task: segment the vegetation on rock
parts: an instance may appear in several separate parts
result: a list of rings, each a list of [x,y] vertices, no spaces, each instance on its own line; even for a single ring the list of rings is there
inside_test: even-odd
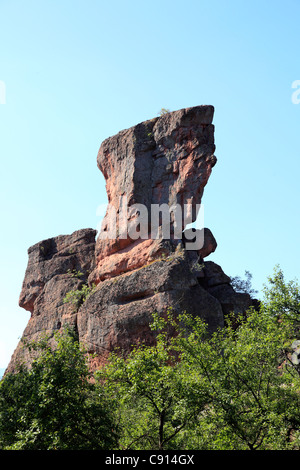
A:
[[[97,285],[93,284],[90,287],[87,283],[83,283],[81,287],[78,289],[69,291],[66,295],[63,300],[64,303],[71,303],[75,306],[76,310],[77,312],[79,308],[91,294],[95,290],[96,286]]]
[[[249,271],[245,270],[245,280],[243,280],[240,276],[236,276],[231,278],[231,284],[235,290],[236,292],[245,293],[249,294],[252,298],[256,296],[255,295],[259,292],[257,290],[253,289],[252,284],[252,275]]]

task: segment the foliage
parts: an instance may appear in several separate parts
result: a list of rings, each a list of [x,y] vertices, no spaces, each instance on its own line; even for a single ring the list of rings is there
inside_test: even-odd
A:
[[[161,116],[170,112],[170,109],[165,108],[161,108],[158,114],[160,115],[158,116]]]
[[[265,308],[268,312],[271,315],[278,318],[285,318],[297,323],[300,323],[300,288],[296,280],[285,282],[284,275],[279,265],[275,266],[273,276],[268,277],[269,286],[265,285],[264,288],[264,302]]]
[[[73,333],[69,331],[57,336],[55,349],[46,339],[36,344],[30,343],[29,347],[37,349],[40,353],[30,370],[20,366],[18,373],[6,375],[0,383],[0,447],[6,449],[131,449],[186,450],[190,449],[211,450],[300,450],[300,361],[293,359],[299,338],[299,288],[296,281],[286,282],[280,268],[276,267],[265,290],[265,299],[261,303],[260,312],[250,308],[246,316],[228,318],[226,326],[211,333],[202,319],[185,314],[175,315],[170,308],[165,316],[154,314],[151,326],[157,340],[151,347],[141,344],[134,347],[130,353],[116,350],[109,358],[108,362],[92,376],[89,371],[85,353]]]
[[[185,360],[206,380],[207,396],[207,408],[199,422],[199,431],[204,437],[201,445],[209,449],[260,449],[289,448],[287,438],[291,423],[289,416],[292,403],[299,409],[299,382],[297,378],[297,390],[290,386],[290,373],[283,368],[279,374],[280,367],[284,361],[286,352],[290,346],[291,328],[289,324],[279,324],[263,312],[249,311],[247,319],[239,318],[239,328],[234,327],[236,322],[216,332],[209,338],[205,337],[205,328],[200,319],[192,319],[187,316],[184,320],[192,330],[191,334],[181,340],[185,355]],[[214,437],[210,434],[213,429]]]
[[[80,279],[80,278],[84,276],[84,273],[79,270],[73,269],[74,270],[68,269],[67,272],[72,277]]]
[[[269,305],[266,301],[259,312],[251,308],[246,317],[228,319],[227,326],[209,334],[205,323],[198,317],[194,318],[186,314],[179,316],[179,322],[169,315],[167,319],[154,315],[153,328],[159,332],[156,346],[135,348],[126,358],[116,354],[112,355],[110,362],[101,373],[106,382],[107,392],[119,402],[118,417],[121,429],[121,448],[155,449],[250,450],[263,449],[267,450],[300,449],[300,379],[300,368],[291,361],[292,343],[297,333],[294,322],[278,320],[276,316],[270,314]],[[166,332],[171,327],[177,331],[171,340]],[[287,289],[293,285],[287,284]],[[277,307],[282,305],[279,301]]]
[[[17,373],[8,375],[0,382],[0,448],[7,449],[45,450],[58,449],[110,449],[116,442],[115,426],[112,419],[113,404],[107,400],[101,388],[92,384],[85,353],[71,331],[66,329],[62,334],[57,334],[55,339],[57,343],[54,349],[46,338],[37,343],[30,343],[28,347],[38,351],[39,355],[29,370],[21,365]]]
[[[245,280],[243,280],[240,276],[236,276],[231,278],[231,284],[235,290],[236,292],[243,293],[247,293],[252,297],[254,297],[258,292],[258,291],[252,288],[252,275],[249,271],[245,270]]]
[[[153,346],[142,345],[133,349],[127,358],[113,353],[107,366],[99,372],[98,380],[105,380],[107,389],[111,395],[119,404],[119,416],[122,433],[120,444],[121,448],[129,449],[174,449],[178,446],[177,438],[179,434],[203,407],[203,397],[199,379],[196,372],[192,373],[180,361],[176,351],[176,340],[169,335],[168,329],[175,327],[174,322],[169,309],[168,321],[158,317],[155,313],[152,328],[160,328],[160,332],[157,337],[157,344]],[[195,383],[199,384],[198,389],[194,388]]]
[[[80,289],[69,291],[66,295],[63,300],[64,303],[71,303],[75,306],[76,310],[77,312],[79,308],[94,291],[96,287],[94,283],[92,286],[87,285],[89,284],[83,283]]]

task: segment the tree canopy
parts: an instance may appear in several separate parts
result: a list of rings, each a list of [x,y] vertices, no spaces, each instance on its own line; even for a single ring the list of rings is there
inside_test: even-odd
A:
[[[113,417],[113,403],[109,401],[100,388],[92,384],[85,351],[78,342],[72,330],[67,328],[55,336],[56,344],[54,348],[46,337],[36,343],[31,342],[26,346],[39,352],[38,358],[34,360],[30,369],[20,365],[18,372],[4,377],[0,384],[0,447],[11,449],[46,450],[57,449],[109,449],[116,445],[117,439],[116,428]]]

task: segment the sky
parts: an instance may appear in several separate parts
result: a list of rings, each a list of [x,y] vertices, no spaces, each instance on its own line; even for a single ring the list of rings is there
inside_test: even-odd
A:
[[[215,107],[214,123],[217,161],[202,198],[205,226],[211,229],[218,243],[215,253],[206,258],[220,264],[227,275],[243,277],[246,269],[253,274],[253,287],[260,292],[277,263],[281,266],[287,280],[299,279],[300,114],[299,24],[300,0],[158,0],[144,2],[132,0],[0,0],[0,153],[1,163],[0,186],[1,221],[0,242],[1,269],[0,274],[0,368],[6,367],[31,314],[17,306],[28,258],[27,249],[38,241],[84,228],[98,228],[100,219],[96,209],[107,202],[104,179],[96,164],[97,152],[103,140],[140,122],[157,116],[161,108],[174,110],[209,103]]]

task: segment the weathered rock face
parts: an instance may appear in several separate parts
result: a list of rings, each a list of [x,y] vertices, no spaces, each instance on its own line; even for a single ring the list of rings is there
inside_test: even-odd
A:
[[[199,106],[168,113],[123,131],[103,142],[98,153],[97,163],[105,178],[109,205],[102,226],[102,232],[96,243],[96,267],[89,280],[96,283],[108,278],[143,266],[155,257],[155,245],[150,233],[151,209],[156,205],[180,206],[183,212],[184,205],[189,206],[190,212],[189,223],[195,221],[205,186],[216,162],[214,139],[214,127],[212,123],[214,108],[210,106]],[[138,216],[136,204],[142,204],[147,210],[149,223],[147,233],[143,239],[133,239],[129,236],[127,227],[135,223]],[[122,212],[118,222],[118,232],[113,234],[112,239],[105,240],[100,237],[110,231],[112,221]],[[128,209],[121,211],[126,198]],[[171,220],[171,234],[174,230],[174,220]],[[182,218],[182,230],[184,230],[186,221]]]
[[[175,314],[185,311],[193,315],[200,315],[208,324],[211,332],[225,323],[221,303],[212,295],[200,285],[199,280],[204,276],[203,268],[198,262],[198,257],[195,252],[189,252],[178,246],[173,253],[167,257],[153,262],[141,268],[102,282],[98,285],[96,290],[79,309],[77,322],[79,335],[87,346],[90,351],[96,353],[98,358],[95,362],[100,364],[114,348],[119,347],[129,351],[132,345],[146,341],[148,345],[154,342],[153,332],[149,328],[153,312],[164,314],[170,306]]]
[[[19,305],[32,313],[37,313],[37,305],[36,301],[40,295],[45,289],[47,283],[57,276],[64,275],[69,271],[82,271],[86,277],[89,275],[94,264],[94,255],[96,231],[92,229],[85,229],[74,232],[72,235],[60,236],[42,241],[29,248],[28,253],[29,256],[28,263],[19,300]]]
[[[183,205],[188,203],[191,210],[191,221],[195,220],[204,189],[216,160],[214,152],[213,106],[200,106],[170,113],[130,128],[104,141],[99,150],[98,165],[105,177],[109,204],[100,235],[108,231],[110,218],[116,214],[122,219],[115,237],[105,239],[100,237],[95,241],[96,231],[92,229],[79,230],[70,235],[59,236],[37,243],[28,250],[29,258],[19,302],[20,306],[31,312],[31,317],[23,335],[28,341],[38,339],[42,333],[52,335],[67,323],[77,331],[79,340],[85,344],[90,352],[95,353],[94,366],[103,363],[111,351],[118,347],[128,350],[138,342],[154,343],[155,338],[149,326],[154,311],[164,313],[170,307],[176,312],[184,311],[201,317],[207,322],[210,332],[224,325],[224,317],[230,312],[244,312],[252,303],[249,295],[236,293],[230,284],[230,279],[217,264],[203,260],[216,249],[217,243],[209,229],[203,229],[204,243],[200,249],[187,250],[187,240],[191,240],[189,230],[185,230],[181,240],[174,237],[175,219],[171,220],[171,237],[166,239],[160,223],[157,239],[152,236],[148,224],[145,239],[136,239],[128,235],[127,228],[141,216],[135,204],[143,204],[150,214],[153,204]],[[69,291],[79,291],[88,284],[96,283],[96,287],[85,301],[79,306],[63,302]],[[30,365],[31,358],[20,343],[15,350],[7,371],[13,371],[20,360]],[[129,211],[122,213],[122,204],[126,196]],[[183,220],[182,231],[187,222]]]
[[[95,235],[96,231],[92,229],[85,229],[74,232],[72,235],[60,236],[42,241],[29,248],[28,252],[29,258],[21,293],[19,300],[19,305],[32,313],[21,339],[37,340],[42,333],[52,335],[66,323],[76,328],[77,315],[72,304],[64,302],[64,298],[69,291],[80,289],[90,273],[94,266]],[[23,348],[21,341],[15,351],[9,364],[8,371],[13,371],[16,364],[20,361],[30,362],[27,350]],[[82,273],[78,278],[75,274]]]

